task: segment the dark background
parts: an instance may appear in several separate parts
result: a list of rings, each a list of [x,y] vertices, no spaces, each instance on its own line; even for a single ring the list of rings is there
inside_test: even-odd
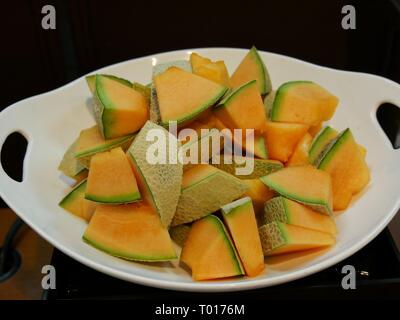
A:
[[[111,1],[77,0],[66,1],[36,0],[28,1],[15,0],[0,2],[0,71],[0,110],[21,99],[53,89],[96,69],[117,62],[158,52],[192,47],[250,47],[255,44],[258,49],[284,54],[329,67],[379,74],[400,82],[400,0],[374,0],[352,1],[331,0],[275,1],[263,0],[229,1],[155,1],[139,0],[127,1],[115,0]],[[19,163],[24,151],[23,140],[13,137],[4,148],[1,156],[3,165],[11,176],[21,176]],[[41,26],[41,9],[46,3],[56,7],[57,30],[43,30]],[[343,30],[341,26],[342,8],[347,3],[356,7],[356,30]]]

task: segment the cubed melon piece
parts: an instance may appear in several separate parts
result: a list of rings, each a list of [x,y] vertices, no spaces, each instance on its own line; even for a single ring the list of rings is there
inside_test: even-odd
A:
[[[304,204],[321,213],[330,214],[332,213],[332,184],[330,175],[322,170],[317,169],[310,165],[306,166],[298,166],[288,167],[261,178],[262,182],[266,184],[270,188],[274,190],[285,197]]]
[[[266,121],[266,117],[263,102],[260,93],[259,93],[256,80],[252,80],[235,89],[222,100],[214,110],[216,116],[230,129],[254,129],[262,132]]]
[[[314,165],[321,160],[319,158],[323,151],[334,139],[338,134],[338,132],[334,129],[329,126],[326,126],[315,136],[312,142],[309,152],[309,163],[314,164]]]
[[[174,248],[167,229],[162,225],[159,217],[152,207],[143,201],[131,204],[123,205],[99,205],[96,210],[83,236],[83,240],[96,248],[114,256],[129,260],[151,262],[172,260],[177,258]]]
[[[204,164],[200,164],[184,172],[182,183],[182,189],[175,215],[172,222],[172,226],[188,223],[197,220],[218,210],[221,206],[231,202],[243,195],[248,188],[241,180],[229,174],[210,165]]]
[[[184,224],[173,227],[172,226],[169,230],[170,235],[173,241],[176,243],[181,247],[183,247],[187,237],[190,231],[191,225]]]
[[[79,182],[86,178],[88,171],[75,156],[75,152],[77,143],[75,140],[68,148],[63,156],[58,168],[63,174],[73,179],[78,182]]]
[[[176,67],[171,67],[164,72],[155,76],[153,80],[157,96],[157,100],[161,118],[161,125],[168,126],[170,121],[175,121],[179,124],[189,121],[197,117],[204,111],[219,101],[228,89],[226,87],[204,78]]]
[[[246,185],[247,183],[248,189],[245,194],[245,195],[251,198],[253,203],[254,210],[257,215],[260,215],[263,211],[265,202],[272,198],[276,195],[276,192],[269,188],[258,178],[255,179],[249,179],[243,180]]]
[[[329,233],[336,236],[337,231],[335,223],[332,217],[316,212],[305,206],[289,199],[279,196],[269,200],[265,204],[264,213],[260,222],[261,225],[270,223],[276,221],[320,231]]]
[[[342,210],[347,208],[351,200],[352,196],[360,191],[369,183],[370,177],[370,172],[359,146],[356,142],[350,129],[346,129],[337,137],[323,153],[320,157],[318,168],[329,173],[332,179],[333,199],[333,206],[334,210]]]
[[[138,187],[134,174],[127,156],[121,148],[117,148],[106,152],[96,154],[92,157],[85,197],[86,199],[102,203],[118,204],[134,202],[140,200],[141,196]]]
[[[269,158],[271,159],[278,160],[284,162],[288,161],[294,150],[296,146],[308,130],[310,126],[303,124],[290,123],[270,122],[265,123],[265,135]]]
[[[114,148],[121,147],[124,151],[128,148],[133,140],[134,135],[130,135],[122,137],[111,139],[104,139],[101,134],[97,125],[86,129],[82,130],[76,142],[74,155],[78,160],[84,167],[89,168],[90,166],[90,160],[93,155],[97,153],[102,152],[108,151]]]
[[[300,251],[330,246],[335,244],[335,239],[332,235],[328,233],[310,229],[275,221],[264,225],[259,228],[259,232],[263,249],[264,255],[269,256]]]
[[[134,133],[142,127],[149,117],[149,106],[147,101],[143,94],[115,80],[100,75],[96,75],[95,101],[94,108],[96,120],[102,135],[105,139],[110,139],[123,136]]]
[[[333,95],[321,86],[310,81],[292,81],[283,84],[278,88],[271,112],[271,121],[277,121],[295,123],[301,123],[313,126],[313,125],[317,125],[322,121],[329,120],[333,115],[338,104],[338,98]]]
[[[263,252],[262,248],[255,215],[253,208],[251,197],[246,197],[228,204],[221,207],[222,216],[232,237],[234,243],[247,275],[251,277],[255,276],[261,273],[265,268]]]
[[[183,171],[183,166],[178,157],[178,151],[181,146],[177,138],[162,127],[149,121],[148,121],[138,134],[127,153],[133,167],[142,197],[148,201],[155,209],[159,215],[164,226],[168,227],[171,222],[176,210],[180,194]],[[163,159],[154,159],[157,163],[152,163],[148,161],[147,157],[150,147],[155,152],[148,154],[156,156],[159,155],[164,155]],[[148,134],[150,137],[150,132],[156,134],[153,141],[148,141]],[[163,143],[156,139],[163,139]],[[163,147],[167,148],[164,151]]]
[[[303,137],[298,143],[291,156],[286,164],[288,166],[305,165],[309,164],[309,160],[308,159],[309,155],[309,151],[312,141],[312,136],[307,132]]]
[[[268,94],[271,90],[272,86],[268,71],[265,65],[256,48],[253,46],[246,55],[232,75],[231,78],[231,87],[236,88],[252,80],[257,80],[257,85],[259,92],[263,95]]]
[[[101,74],[101,76],[105,77],[118,82],[126,86],[131,88],[133,87],[133,83],[132,83],[128,80],[112,75],[105,74]],[[96,86],[96,74],[94,74],[85,77],[87,84],[92,94],[95,94]]]
[[[83,180],[83,181],[79,183],[63,198],[59,204],[59,206],[76,216],[81,218],[88,222],[91,218],[96,208],[97,203],[85,199],[85,193],[87,185],[87,180]]]
[[[193,224],[184,244],[181,255],[180,260],[192,269],[192,276],[194,280],[206,280],[223,278],[244,275],[244,271],[236,250],[228,233],[222,221],[217,217],[213,215],[209,215],[197,221]]]
[[[203,57],[196,53],[192,53],[190,57],[191,66],[192,66],[193,73],[203,77],[220,84],[226,87],[230,87],[230,80],[228,72],[223,60],[212,62],[209,58]]]

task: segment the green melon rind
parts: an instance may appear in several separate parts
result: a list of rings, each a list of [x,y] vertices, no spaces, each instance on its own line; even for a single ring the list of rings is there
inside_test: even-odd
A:
[[[100,75],[116,81],[122,84],[132,88],[134,85],[134,84],[130,82],[131,81],[112,75],[106,74],[102,74]],[[95,90],[95,82],[96,74],[92,75],[90,75],[85,77],[86,81],[91,92],[94,94]]]
[[[213,215],[209,215],[205,217],[202,219],[206,219],[215,225],[220,231],[223,235],[223,238],[230,253],[237,272],[238,272],[237,275],[243,275],[245,274],[244,269],[242,265],[240,260],[239,255],[227,230],[223,222],[217,216]]]
[[[229,104],[244,92],[253,86],[257,86],[257,80],[252,80],[247,82],[239,87],[233,90],[230,90],[229,94],[225,95],[223,99],[220,102],[215,108],[216,109],[223,107],[229,107]]]
[[[290,241],[287,233],[285,229],[285,225],[280,222],[274,221],[274,222],[262,225],[259,229],[259,233],[263,251],[265,257],[275,250],[285,245]]]
[[[263,159],[268,159],[268,151],[266,147],[266,142],[264,137],[260,137],[256,142],[258,145],[258,149],[255,149],[261,151],[261,154],[256,152],[254,152],[255,154],[255,156],[257,156]]]
[[[254,169],[252,174],[246,175],[236,175],[235,172],[236,168],[242,167],[236,162],[232,160],[232,164],[224,164],[224,155],[220,155],[220,163],[216,164],[212,163],[213,166],[217,167],[217,168],[235,176],[240,179],[253,179],[260,178],[283,168],[283,164],[278,161],[274,160],[260,159],[254,159]]]
[[[69,147],[66,151],[58,167],[58,171],[59,170],[65,175],[72,178],[76,177],[79,174],[86,169],[78,160],[75,155],[75,151],[77,140],[75,140]]]
[[[150,256],[138,255],[130,253],[123,252],[117,251],[106,246],[100,244],[95,241],[94,241],[89,238],[84,234],[82,237],[83,241],[96,248],[113,256],[127,260],[133,261],[148,262],[167,261],[175,259],[177,259],[177,257],[176,253],[174,253],[169,256]]]
[[[172,240],[176,243],[182,248],[190,231],[191,227],[190,225],[179,225],[171,228],[170,228],[169,232]]]
[[[167,164],[149,164],[146,159],[147,148],[155,142],[146,141],[146,136],[149,131],[153,129],[161,130],[165,135],[167,142],[167,151],[170,147],[170,139],[174,139],[178,149],[181,148],[180,142],[175,137],[162,127],[148,120],[137,135],[127,153],[141,176],[143,181],[146,185],[156,210],[160,217],[162,223],[166,228],[170,225],[178,203],[181,187],[183,172],[183,166],[179,160],[175,163],[169,164],[169,152],[167,155]],[[179,150],[176,150],[177,155]]]
[[[239,199],[232,202],[221,207],[221,212],[224,218],[224,219],[228,219],[233,216],[237,213],[242,211],[241,210],[245,207],[250,206],[252,206],[252,199],[249,197],[246,197]]]
[[[140,93],[145,97],[147,101],[150,101],[151,92],[151,88],[148,87],[142,84],[137,82],[133,82],[132,84],[132,88],[136,91]]]
[[[327,147],[321,154],[321,158],[320,156],[319,161],[317,164],[317,168],[322,170],[326,168],[326,167],[335,156],[336,153],[346,141],[352,137],[351,129],[347,128],[336,137]]]
[[[290,193],[285,190],[280,186],[268,180],[268,176],[265,176],[260,178],[263,183],[269,187],[269,188],[274,190],[284,197],[303,204],[318,212],[326,214],[331,215],[333,214],[331,206],[326,202],[324,200],[311,198],[306,199],[306,198],[299,197],[298,195]]]
[[[265,112],[267,119],[271,119],[271,113],[272,109],[276,94],[276,92],[275,90],[271,90],[264,98],[264,102],[263,100]]]
[[[337,131],[329,126],[326,126],[321,130],[315,138],[314,138],[309,151],[309,162],[314,165],[318,164],[319,158],[319,157],[324,149],[337,135]]]
[[[79,197],[84,197],[85,192],[87,183],[87,179],[85,179],[79,183],[59,202],[59,206],[70,212],[68,209],[68,205],[72,202],[73,202]]]
[[[204,217],[220,209],[220,207],[237,199],[245,193],[248,188],[246,184],[239,179],[222,171],[218,170],[205,178],[182,190],[174,218],[171,225],[174,226],[191,222]]]
[[[262,86],[260,82],[259,89],[260,87],[260,93],[263,95],[268,94],[272,89],[272,85],[268,70],[267,69],[265,64],[258,52],[258,51],[254,45],[250,50],[251,55],[255,58],[256,62],[261,69],[261,77],[263,81]]]
[[[260,224],[262,225],[270,223],[277,221],[284,223],[290,223],[290,213],[287,206],[286,200],[283,196],[279,196],[274,198],[267,201],[264,206],[264,213],[260,219]]]
[[[288,90],[289,90],[294,86],[298,85],[299,84],[310,83],[310,84],[314,82],[309,81],[291,81],[283,84],[279,87],[276,93],[273,105],[270,113],[272,117],[270,117],[272,121],[277,121],[281,120],[279,114],[282,102],[283,99]]]
[[[123,204],[135,202],[141,200],[141,195],[139,191],[136,192],[132,194],[131,194],[112,196],[99,196],[91,194],[86,193],[85,195],[85,199],[100,203],[111,204]]]

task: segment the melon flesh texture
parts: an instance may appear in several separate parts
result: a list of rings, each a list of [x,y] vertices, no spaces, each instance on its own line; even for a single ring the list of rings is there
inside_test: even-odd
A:
[[[279,196],[270,200],[265,203],[265,210],[260,223],[261,225],[270,223],[276,221],[311,229],[329,233],[335,236],[337,232],[335,223],[332,217],[318,213],[303,205],[289,199]]]
[[[196,222],[193,224],[183,247],[180,259],[186,265],[191,268],[193,280],[206,280],[223,278],[244,275],[244,271],[237,253],[228,233],[220,219],[213,215],[209,215]]]
[[[83,236],[84,241],[90,244],[96,248],[117,257],[129,260],[142,261],[163,261],[176,259],[176,255],[167,229],[163,227],[157,214],[152,207],[144,202],[115,206],[111,205],[99,205],[96,210]]]
[[[87,184],[86,179],[78,184],[63,198],[59,204],[62,208],[76,216],[81,218],[88,222],[89,222],[96,208],[97,204],[94,202],[85,199],[85,192]]]
[[[319,212],[330,215],[332,212],[332,184],[330,175],[328,173],[308,165],[309,166],[298,166],[288,167],[261,178],[262,182],[266,184],[270,188],[274,190],[283,196],[290,199],[304,204]]]
[[[319,157],[324,150],[329,144],[338,134],[338,132],[334,129],[329,126],[326,126],[325,128],[321,130],[319,134],[315,137],[310,148],[309,153],[309,161],[310,163],[315,165],[320,160]]]
[[[308,133],[306,133],[297,145],[289,160],[286,164],[288,166],[292,166],[305,165],[309,164],[308,155],[309,157],[309,151],[312,141],[312,136]]]
[[[331,234],[310,229],[278,222],[277,221],[261,226],[259,230],[263,251],[265,256],[269,256],[300,251],[330,246],[335,244],[335,239]]]
[[[141,197],[133,171],[126,155],[120,147],[104,153],[99,153],[92,157],[91,162],[91,168],[89,174],[85,198],[96,202],[117,204],[128,203],[140,200]]]
[[[246,273],[248,276],[252,277],[261,273],[265,268],[263,252],[254,211],[251,198],[245,197],[222,207],[221,210],[223,218],[231,235]]]
[[[278,160],[284,162],[288,161],[294,150],[299,142],[308,130],[309,126],[308,125],[291,123],[267,122],[265,126],[265,136],[269,157],[271,159]]]
[[[269,189],[260,179],[248,179],[243,182],[248,185],[248,189],[245,194],[247,196],[251,198],[253,203],[254,211],[258,217],[264,210],[264,203],[272,198],[277,194],[273,190]]]
[[[230,129],[253,129],[262,132],[266,121],[266,117],[262,99],[257,87],[257,82],[254,80],[244,84],[233,91],[225,98],[221,102],[214,111],[216,116]]]
[[[175,67],[171,67],[164,72],[154,77],[154,84],[157,95],[157,99],[160,112],[162,125],[168,125],[170,121],[177,121],[178,125],[198,117],[204,111],[216,103],[225,93],[227,89],[226,87],[199,76]]]
[[[259,93],[263,95],[267,94],[271,91],[272,87],[271,81],[266,67],[255,47],[252,47],[234,72],[231,77],[231,87],[236,88],[252,80],[256,80]]]
[[[172,222],[172,226],[188,223],[197,220],[218,210],[221,206],[231,202],[242,196],[247,189],[247,185],[237,178],[210,165],[204,164],[195,166],[191,170],[185,171],[182,183],[182,189],[175,215]]]
[[[96,120],[102,134],[105,139],[110,139],[123,136],[134,133],[140,129],[149,118],[149,106],[147,101],[143,94],[119,82],[109,78],[98,75],[96,75],[95,110]]]
[[[147,200],[154,208],[159,215],[162,223],[165,227],[169,226],[175,213],[180,195],[183,171],[183,165],[177,159],[178,155],[178,151],[181,146],[176,137],[160,126],[148,121],[136,137],[127,153],[132,165],[138,184],[142,198]],[[155,129],[159,136],[166,140],[165,147],[170,151],[166,153],[165,163],[158,163],[152,164],[147,161],[147,153],[150,147],[154,145],[155,141],[147,141],[146,137],[150,131]],[[159,152],[165,152],[165,149]]]
[[[336,140],[322,158],[318,168],[329,173],[332,179],[333,199],[333,206],[334,210],[342,210],[347,208],[351,200],[352,196],[360,191],[369,183],[370,177],[370,172],[359,146],[355,141],[350,129],[346,129]]]
[[[104,139],[101,134],[98,125],[82,130],[78,139],[76,142],[75,151],[74,155],[78,160],[84,167],[89,168],[90,166],[90,160],[93,155],[97,153],[102,152],[108,151],[114,148],[121,147],[124,151],[129,147],[134,137],[135,136],[131,135],[126,136],[112,139]]]
[[[325,89],[315,83],[308,81],[294,81],[282,84],[277,91],[273,106],[271,113],[271,121],[277,121],[295,123],[302,123],[312,126],[317,125],[321,122],[330,119],[333,115],[336,109],[338,102],[338,98],[334,96]]]
[[[230,81],[228,72],[226,67],[224,61],[218,61],[212,62],[210,59],[203,57],[196,53],[192,53],[190,57],[191,66],[192,66],[193,73],[212,81],[220,84],[226,87],[230,87]]]

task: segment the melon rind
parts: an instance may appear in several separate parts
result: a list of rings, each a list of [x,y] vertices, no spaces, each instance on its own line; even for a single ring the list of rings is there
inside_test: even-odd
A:
[[[189,225],[182,224],[174,227],[171,227],[169,230],[170,235],[173,241],[179,245],[181,247],[183,247],[186,239],[190,231],[191,226]]]
[[[282,223],[276,222],[265,224],[258,228],[263,250],[265,256],[269,255],[272,251],[284,245],[288,242],[288,236],[284,228]]]
[[[87,169],[82,165],[80,161],[76,158],[75,153],[76,145],[77,141],[75,140],[69,147],[66,151],[58,167],[58,171],[59,170],[65,175],[74,179],[77,176]]]
[[[338,133],[337,131],[329,126],[327,126],[320,130],[320,132],[315,137],[312,142],[309,152],[309,162],[314,165],[318,165],[318,163],[325,149],[329,144],[331,142],[337,137]]]
[[[101,74],[101,76],[106,77],[110,79],[114,80],[131,88],[132,88],[134,84],[130,82],[130,81],[123,78],[112,75],[106,74]],[[94,94],[95,92],[95,84],[96,74],[92,75],[90,75],[85,77],[86,80],[89,88],[92,93]]]

